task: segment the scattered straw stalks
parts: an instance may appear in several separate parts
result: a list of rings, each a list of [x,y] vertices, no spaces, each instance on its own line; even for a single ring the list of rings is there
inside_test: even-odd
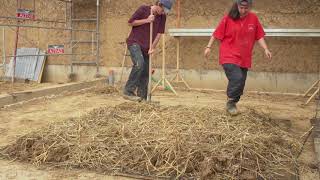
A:
[[[161,107],[152,105],[131,103],[125,103],[115,107],[107,107],[96,109],[82,117],[69,120],[63,123],[52,125],[45,129],[23,136],[12,145],[2,148],[1,154],[9,158],[31,162],[37,165],[46,164],[63,167],[82,168],[112,174],[117,174],[121,173],[151,177],[170,179],[192,178],[209,179],[277,179],[291,176],[295,174],[294,168],[296,164],[295,158],[301,146],[296,137],[282,130],[266,117],[252,110],[235,117],[227,116],[222,112],[213,108],[204,108],[180,106],[170,107]]]
[[[118,94],[121,92],[115,87],[106,85],[105,83],[99,83],[101,84],[97,84],[94,88],[94,90],[93,88],[95,94],[109,94],[107,95],[114,94]]]

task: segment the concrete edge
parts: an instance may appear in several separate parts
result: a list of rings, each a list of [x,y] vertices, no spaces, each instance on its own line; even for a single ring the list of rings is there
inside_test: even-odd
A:
[[[7,105],[14,104],[20,102],[25,101],[36,98],[46,96],[59,94],[65,91],[75,91],[83,89],[88,88],[100,82],[104,82],[106,80],[104,79],[96,79],[96,80],[85,82],[81,82],[71,83],[60,85],[53,86],[37,89],[32,90],[24,91],[8,94],[0,95],[0,107],[6,106]]]

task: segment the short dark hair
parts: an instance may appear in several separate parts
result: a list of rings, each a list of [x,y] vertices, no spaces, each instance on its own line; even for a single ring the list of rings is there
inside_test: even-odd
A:
[[[228,15],[230,15],[228,16],[234,20],[236,20],[240,19],[240,12],[239,11],[237,2],[235,2],[230,10]]]

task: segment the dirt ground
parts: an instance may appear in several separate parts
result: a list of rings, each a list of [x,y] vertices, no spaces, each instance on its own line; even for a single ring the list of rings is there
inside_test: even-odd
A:
[[[104,106],[114,106],[126,101],[118,94],[108,95],[87,90],[74,93],[68,93],[48,98],[41,98],[22,104],[8,106],[0,110],[0,146],[4,146],[14,141],[20,136],[40,128],[45,127],[54,122],[67,120],[68,118],[77,117],[96,108]],[[239,105],[240,111],[243,112],[253,109],[266,113],[273,119],[278,121],[280,126],[296,134],[302,135],[310,129],[310,125],[309,120],[315,115],[315,104],[314,102],[307,106],[301,106],[305,101],[303,97],[262,95],[252,94],[246,94]],[[0,160],[0,179],[96,179],[125,179],[122,177],[111,177],[81,170],[67,170],[57,169],[50,167],[36,167],[29,164],[25,164],[17,162],[10,162],[6,160]],[[226,97],[224,93],[218,92],[198,92],[178,91],[180,96],[175,96],[169,92],[157,91],[154,96],[153,101],[159,101],[163,105],[214,106],[219,109],[224,109]],[[311,139],[309,139],[299,160],[308,165],[309,169],[301,169],[301,179],[306,180],[311,180],[320,178],[316,169],[316,162]]]

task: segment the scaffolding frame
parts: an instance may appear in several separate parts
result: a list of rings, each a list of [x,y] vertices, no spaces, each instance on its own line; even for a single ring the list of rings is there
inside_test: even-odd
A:
[[[17,20],[16,24],[1,24],[0,22],[0,27],[2,27],[2,38],[3,42],[2,47],[2,56],[3,62],[0,66],[6,69],[6,62],[7,58],[13,58],[13,67],[12,84],[15,80],[15,73],[16,57],[38,56],[36,55],[17,55],[17,52],[20,35],[20,28],[27,28],[44,29],[51,30],[70,31],[70,39],[69,43],[70,47],[70,53],[56,54],[45,54],[40,56],[71,56],[69,65],[70,67],[70,71],[69,78],[75,74],[73,67],[76,64],[80,65],[82,64],[86,65],[93,64],[96,66],[96,77],[98,77],[100,72],[100,0],[93,0],[96,6],[96,17],[89,19],[74,19],[74,0],[55,0],[61,2],[65,5],[65,21],[58,20],[38,19],[24,19],[16,17],[8,16],[0,16],[0,19],[11,20]],[[6,44],[5,40],[6,34],[6,28],[16,28],[16,35],[14,53],[13,55],[6,55]],[[81,21],[93,21],[96,23],[96,27],[94,30],[86,29],[78,29],[74,28],[73,23]],[[91,43],[91,53],[74,53],[74,48],[78,45],[83,43]],[[36,22],[53,23],[64,24],[65,27],[42,26],[21,24],[22,20],[23,22],[28,21]],[[82,32],[91,33],[91,41],[79,39],[75,40],[73,37],[75,32]],[[92,61],[76,61],[77,56],[94,56],[96,60]],[[21,8],[21,0],[16,0],[16,9]],[[36,0],[33,0],[33,12],[35,16]],[[64,42],[65,46],[67,43]],[[96,50],[93,48],[96,47]]]
[[[100,66],[99,68],[100,60],[100,8],[100,0],[96,0],[96,17],[76,18],[75,19],[74,9],[75,11],[74,1],[70,0],[71,1],[68,1],[70,5],[70,9],[69,28],[71,29],[70,33],[70,40],[71,54],[75,54],[74,52],[74,48],[76,45],[85,44],[91,43],[91,48],[92,54],[94,50],[94,46],[96,47],[95,60],[96,61],[77,61],[76,56],[77,55],[72,55],[71,57],[70,70],[69,78],[73,80],[74,74],[74,65],[95,65],[96,67],[96,77],[100,77]],[[91,41],[86,39],[86,40],[77,39],[76,40],[73,28],[74,30],[74,24],[77,23],[84,23],[82,22],[90,23],[94,22],[96,27],[95,30],[91,30],[90,32],[92,33],[91,37]]]

